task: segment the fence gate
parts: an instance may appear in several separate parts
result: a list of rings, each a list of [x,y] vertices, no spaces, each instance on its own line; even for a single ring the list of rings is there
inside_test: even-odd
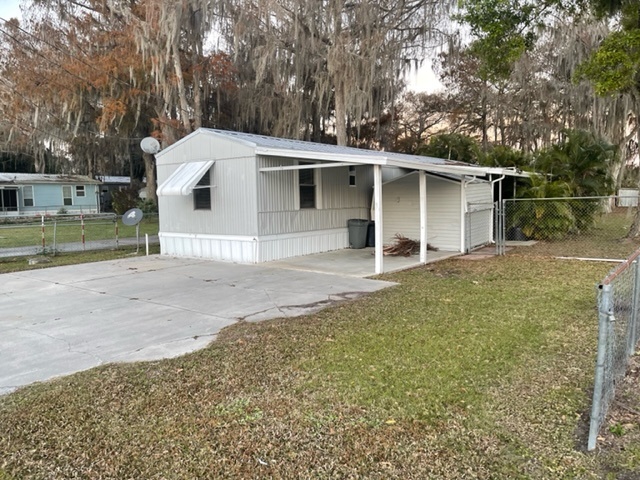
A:
[[[493,235],[492,228],[494,207],[494,203],[469,203],[467,209],[465,216],[465,249],[467,253],[476,248],[490,244],[493,240]]]

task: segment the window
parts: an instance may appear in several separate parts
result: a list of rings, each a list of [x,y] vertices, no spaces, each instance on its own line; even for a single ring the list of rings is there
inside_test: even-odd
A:
[[[210,170],[207,171],[198,182],[193,189],[194,203],[194,209],[206,209],[211,210],[211,199],[210,176]]]
[[[68,206],[74,205],[73,204],[72,191],[72,187],[70,186],[63,186],[62,188],[63,200],[63,205]]]
[[[316,194],[315,173],[315,169],[299,169],[299,189],[300,209],[311,209],[316,208]],[[300,162],[299,165],[311,165],[314,163],[308,162]]]
[[[77,185],[75,188],[77,197],[85,197],[85,186],[83,185]]]
[[[349,186],[356,186],[356,167],[352,165],[348,167],[349,179]]]
[[[23,203],[24,207],[33,207],[34,205],[34,201],[33,186],[27,186],[23,187]]]
[[[0,187],[0,211],[18,211],[18,187]]]

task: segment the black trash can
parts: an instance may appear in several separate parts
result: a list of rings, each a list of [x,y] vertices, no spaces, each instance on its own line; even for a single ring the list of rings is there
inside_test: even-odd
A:
[[[507,230],[506,236],[506,240],[511,241],[527,241],[528,239],[520,227],[511,227],[511,228]]]
[[[369,222],[368,228],[367,239],[367,247],[375,247],[375,222],[371,221],[373,222]]]
[[[367,236],[369,221],[364,219],[348,219],[348,226],[349,240],[350,248],[356,249],[360,249],[365,247],[367,243]]]

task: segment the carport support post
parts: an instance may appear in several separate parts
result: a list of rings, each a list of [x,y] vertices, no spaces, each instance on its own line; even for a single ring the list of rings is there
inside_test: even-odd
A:
[[[420,169],[419,174],[419,186],[420,208],[420,263],[426,264],[427,260],[427,203],[426,172]]]
[[[374,165],[374,205],[375,239],[375,274],[379,274],[383,273],[383,223],[382,200],[382,172],[381,165]]]

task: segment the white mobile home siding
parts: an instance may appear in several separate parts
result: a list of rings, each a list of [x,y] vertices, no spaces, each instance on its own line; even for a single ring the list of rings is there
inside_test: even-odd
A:
[[[193,195],[167,197],[163,196],[158,197],[160,216],[160,231],[170,233],[187,232],[197,234],[222,235],[257,235],[256,206],[255,182],[256,178],[253,158],[217,159],[211,169],[211,210],[194,210]],[[159,184],[178,168],[179,164],[158,165]]]
[[[461,205],[460,184],[454,181],[427,175],[427,240],[433,246],[443,250],[460,251],[460,229]],[[403,177],[384,184],[382,189],[383,201],[383,240],[385,244],[393,242],[395,233],[401,234],[413,239],[420,239],[420,233],[419,186],[417,173],[412,173]]]
[[[348,167],[335,167],[316,170],[318,207],[314,209],[296,209],[297,170],[262,172],[258,170],[262,168],[296,164],[297,160],[257,156],[258,184],[258,227],[260,238],[260,248],[259,261],[267,261],[294,256],[346,248],[348,247],[347,220],[353,218],[368,218],[372,189],[372,168],[368,166],[356,166],[356,187],[349,186],[349,178]]]
[[[190,138],[188,142],[178,142],[157,156],[158,185],[162,184],[182,163],[190,161],[215,160],[211,173],[211,210],[194,210],[193,194],[185,196],[159,197],[160,231],[161,250],[163,254],[212,258],[229,261],[254,262],[257,254],[257,216],[256,173],[253,149],[235,142],[202,133]]]

